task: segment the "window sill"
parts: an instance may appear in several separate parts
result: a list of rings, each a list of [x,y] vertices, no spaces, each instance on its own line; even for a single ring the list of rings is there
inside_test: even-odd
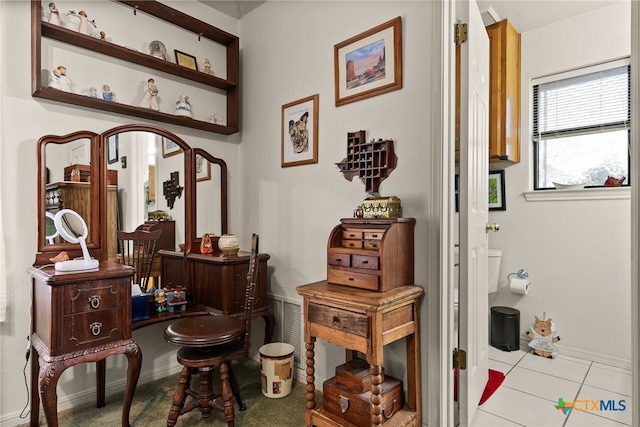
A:
[[[542,190],[525,192],[524,194],[527,202],[550,201],[598,200],[619,200],[631,198],[631,190],[629,186],[624,187],[596,188],[589,188],[577,190]]]

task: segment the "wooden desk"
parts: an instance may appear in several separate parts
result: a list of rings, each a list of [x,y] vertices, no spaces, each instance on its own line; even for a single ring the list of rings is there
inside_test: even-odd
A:
[[[214,311],[227,315],[242,315],[247,277],[249,267],[250,253],[241,251],[235,256],[223,256],[219,253],[209,254],[190,253],[185,257],[185,253],[162,250],[157,253],[161,256],[163,284],[185,285],[190,293],[192,300],[190,304],[211,307]],[[275,328],[275,319],[268,307],[268,279],[267,262],[271,256],[267,254],[259,254],[258,279],[255,295],[255,301],[252,318],[263,317],[265,324],[265,343],[271,342]],[[187,277],[183,278],[175,272],[187,271]]]
[[[48,427],[58,427],[56,383],[64,370],[79,363],[96,362],[97,390],[97,407],[105,407],[105,359],[112,354],[125,354],[128,360],[127,380],[122,415],[122,427],[129,427],[129,414],[140,371],[142,356],[139,346],[131,339],[131,278],[134,272],[131,267],[104,260],[97,269],[82,272],[64,273],[56,272],[53,267],[31,270],[33,289],[33,332],[31,340],[33,350],[31,380],[31,413],[30,426],[39,426],[39,407],[41,398]]]
[[[326,280],[298,287],[297,291],[304,299],[306,356],[307,360],[307,405],[306,420],[307,426],[353,426],[336,415],[328,412],[315,402],[315,340],[319,338],[347,349],[347,359],[354,357],[356,351],[366,354],[371,374],[371,426],[382,425],[382,411],[380,405],[380,388],[383,359],[383,346],[406,337],[407,369],[407,398],[405,407],[384,423],[385,427],[398,426],[421,426],[420,396],[420,375],[419,314],[419,300],[423,292],[422,287],[413,285],[403,286],[384,292],[379,292],[330,284]]]

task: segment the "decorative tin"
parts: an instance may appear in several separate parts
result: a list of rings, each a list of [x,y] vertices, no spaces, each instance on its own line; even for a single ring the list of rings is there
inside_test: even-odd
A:
[[[397,218],[402,217],[402,213],[401,200],[395,196],[388,197],[373,197],[365,199],[362,205],[363,218]]]

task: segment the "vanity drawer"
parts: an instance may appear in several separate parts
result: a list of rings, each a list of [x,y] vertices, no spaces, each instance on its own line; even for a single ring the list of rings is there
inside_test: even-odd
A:
[[[368,249],[377,250],[381,248],[381,244],[380,241],[376,241],[366,240],[368,241],[364,241],[363,247],[365,248],[363,249]]]
[[[347,248],[359,249],[363,248],[363,241],[361,240],[342,240],[342,247]]]
[[[374,256],[367,256],[353,255],[352,258],[351,267],[372,270],[379,270],[379,258]]]
[[[351,265],[351,257],[349,254],[335,253],[329,253],[328,256],[328,264],[331,265],[337,266],[350,267]]]
[[[338,270],[332,268],[328,268],[328,274],[327,281],[331,283],[349,286],[359,288],[379,291],[379,276],[374,274],[357,273],[352,271]]]
[[[114,341],[124,339],[124,332],[122,323],[123,315],[122,310],[117,308],[102,310],[77,314],[69,315],[63,317],[63,329],[62,352],[70,352],[92,347]]]
[[[371,231],[365,231],[364,234],[364,239],[367,240],[374,240],[381,241],[384,234],[384,231],[380,230],[375,230]]]
[[[364,314],[358,313],[319,304],[310,303],[308,306],[307,320],[309,322],[362,337],[367,337],[369,332],[368,317]]]
[[[69,286],[65,287],[64,298],[64,314],[67,315],[109,309],[124,304],[124,296],[130,294],[130,290],[122,281],[114,282],[96,281],[98,282],[89,282],[76,286]]]

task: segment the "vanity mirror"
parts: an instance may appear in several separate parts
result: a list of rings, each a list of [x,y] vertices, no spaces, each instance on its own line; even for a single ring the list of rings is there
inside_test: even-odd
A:
[[[82,255],[77,245],[66,242],[59,236],[53,236],[47,226],[47,214],[52,215],[63,209],[72,209],[85,219],[88,229],[87,246],[93,257],[99,260],[117,260],[116,230],[132,231],[149,221],[150,212],[163,211],[166,215],[164,219],[175,223],[175,246],[184,242],[186,250],[197,245],[204,232],[220,235],[227,232],[227,170],[225,162],[202,149],[193,149],[181,138],[161,128],[143,125],[124,125],[99,134],[87,131],[82,131],[63,136],[45,136],[38,141],[38,219],[38,251],[35,265],[47,264],[50,258],[61,251],[67,251],[72,259]],[[171,210],[162,194],[162,185],[174,172],[178,172],[180,184],[185,189]],[[196,153],[202,168],[196,168]],[[115,162],[114,151],[119,158]]]
[[[67,242],[80,245],[83,254],[82,258],[60,261],[55,263],[55,271],[75,271],[95,269],[99,267],[99,261],[90,257],[86,244],[86,240],[88,233],[88,229],[86,224],[82,217],[76,212],[70,209],[64,209],[55,213],[54,220],[54,224],[57,231]]]

